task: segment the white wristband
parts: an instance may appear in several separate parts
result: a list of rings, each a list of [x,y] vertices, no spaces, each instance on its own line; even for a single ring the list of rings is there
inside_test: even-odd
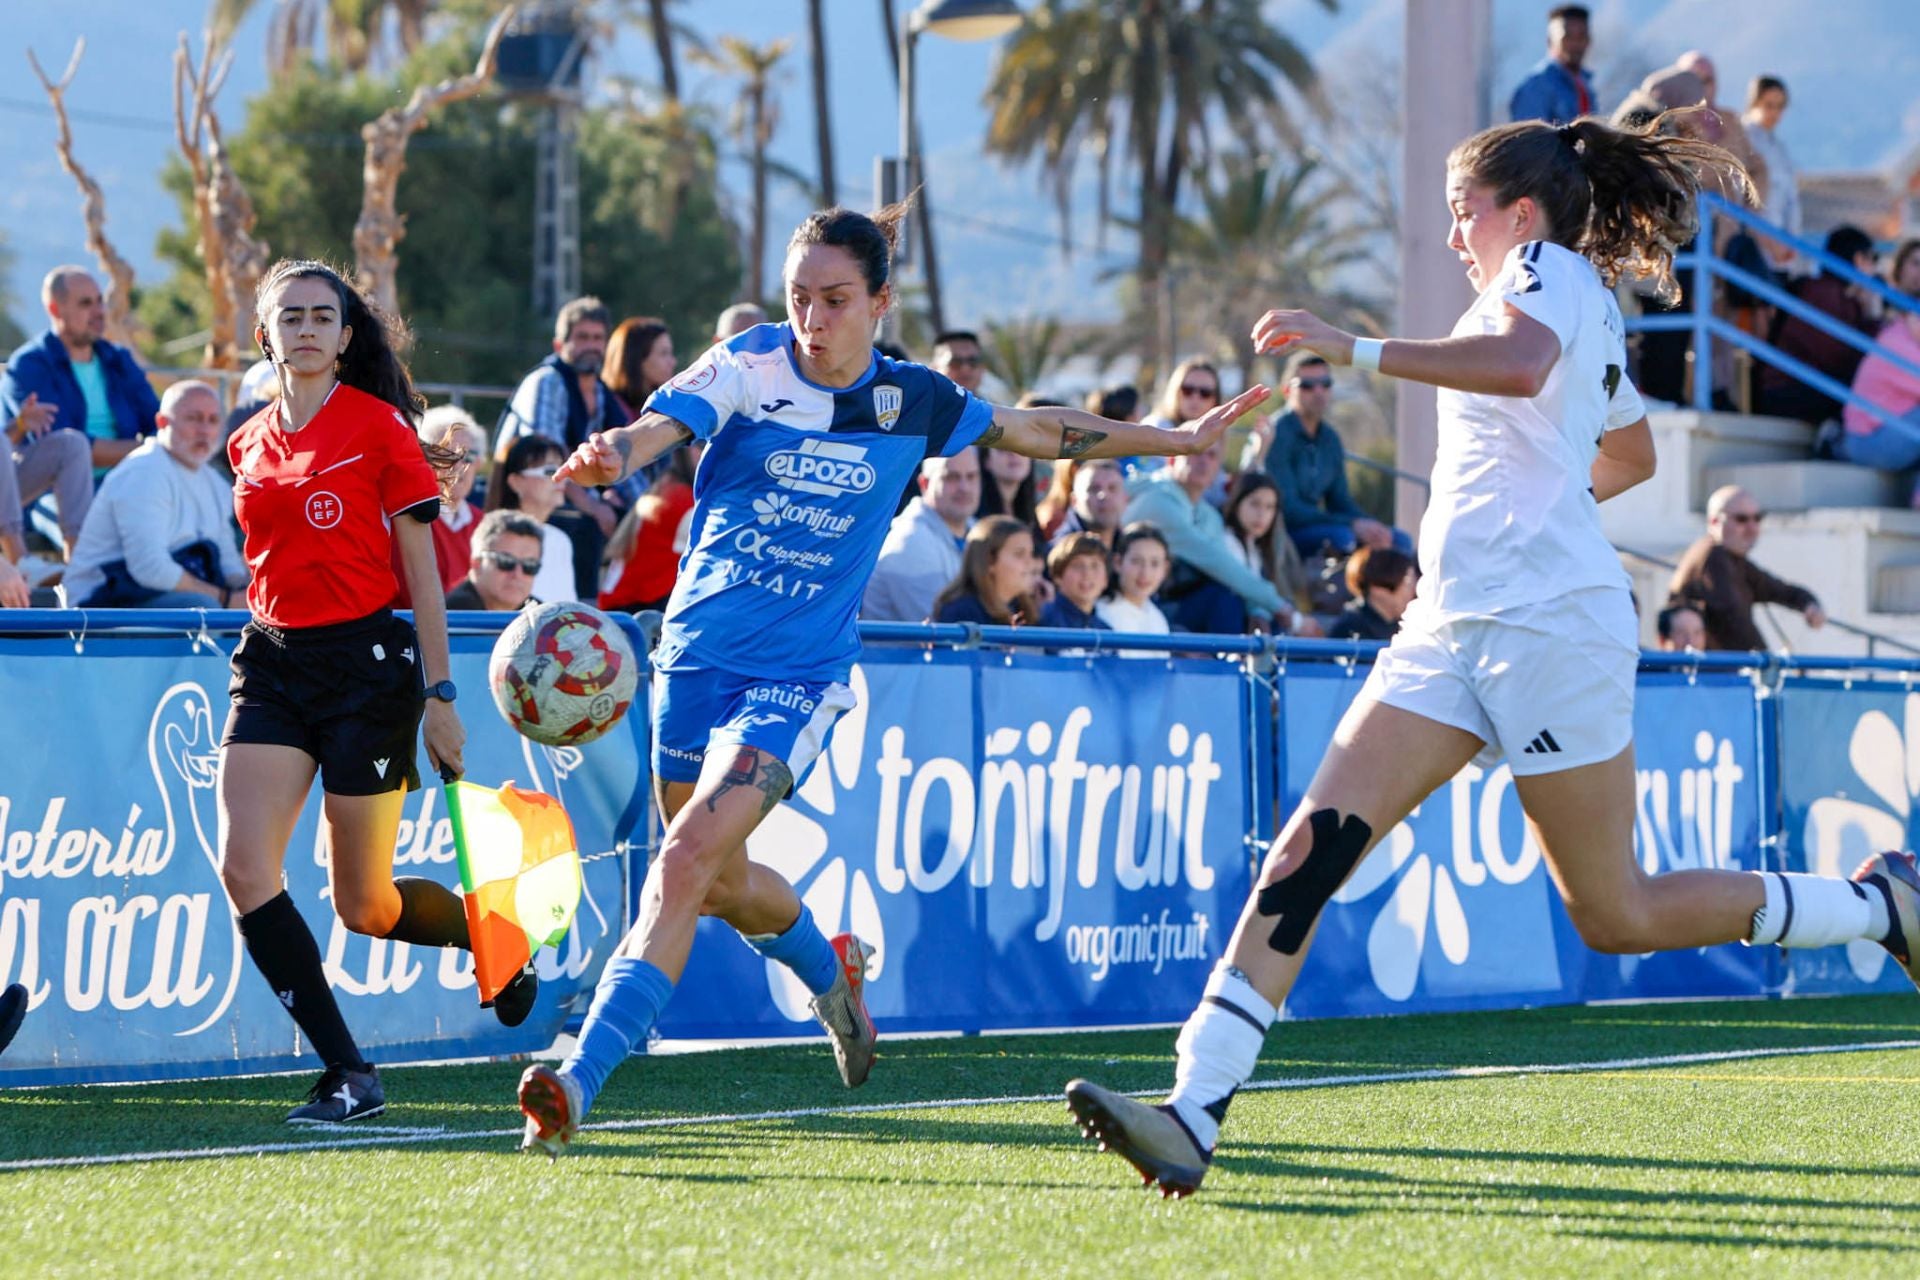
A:
[[[1350,364],[1355,368],[1379,372],[1384,340],[1367,338],[1355,338]]]

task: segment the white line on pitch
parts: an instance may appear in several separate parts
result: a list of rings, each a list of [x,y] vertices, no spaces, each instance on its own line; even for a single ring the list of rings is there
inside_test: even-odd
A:
[[[1473,1066],[1251,1081],[1242,1091],[1268,1091],[1641,1069],[1758,1059],[1920,1049],[1920,1039],[1845,1044],[1748,1049],[1567,1063]],[[338,1149],[466,1142],[521,1137],[521,1127],[482,1130],[426,1129],[358,1129],[312,1141],[26,1159],[0,1162],[0,1172],[174,1161]],[[1049,1094],[919,1100],[753,1112],[638,1118],[583,1125],[583,1131],[605,1132],[694,1127],[801,1119],[1057,1102],[1061,1094]],[[1129,1096],[1153,1096],[1165,1089],[1133,1090]]]

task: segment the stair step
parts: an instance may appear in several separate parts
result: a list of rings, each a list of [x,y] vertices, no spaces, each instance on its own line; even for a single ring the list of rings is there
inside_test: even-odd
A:
[[[1906,508],[1911,484],[1898,473],[1881,471],[1845,462],[1814,460],[1793,461],[1749,462],[1712,467],[1705,471],[1708,493],[1727,485],[1737,485],[1752,493],[1763,509],[1774,511],[1804,511],[1817,508]]]
[[[1920,613],[1920,562],[1901,562],[1882,565],[1876,573],[1873,596],[1873,611],[1877,613],[1910,614]]]

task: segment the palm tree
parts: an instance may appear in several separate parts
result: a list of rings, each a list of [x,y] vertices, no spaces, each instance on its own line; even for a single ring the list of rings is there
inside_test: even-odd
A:
[[[732,117],[731,132],[749,152],[752,169],[752,190],[750,239],[745,258],[747,269],[744,296],[756,302],[763,299],[769,160],[767,153],[779,121],[779,105],[772,88],[774,69],[790,50],[792,41],[783,37],[760,47],[736,36],[721,36],[718,54],[696,49],[692,56],[719,72],[739,77],[743,82]]]
[[[1357,200],[1345,185],[1329,177],[1318,158],[1298,155],[1283,161],[1268,155],[1237,153],[1222,158],[1216,177],[1201,190],[1201,208],[1193,216],[1176,216],[1170,229],[1169,272],[1172,278],[1205,282],[1178,306],[1169,344],[1178,350],[1184,331],[1219,359],[1239,365],[1245,383],[1251,383],[1253,355],[1246,336],[1254,318],[1269,306],[1305,307],[1335,323],[1380,332],[1376,301],[1358,296],[1348,282],[1368,257],[1369,240],[1384,228],[1356,213]],[[1151,327],[1152,313],[1139,319]],[[1183,330],[1180,321],[1192,321],[1192,328]]]
[[[267,57],[270,69],[280,74],[292,70],[316,45],[316,36],[324,32],[325,54],[349,73],[363,72],[382,49],[382,37],[389,15],[393,20],[401,56],[410,56],[423,44],[426,20],[439,6],[439,0],[276,0],[276,10],[269,29]],[[226,39],[256,7],[260,0],[212,0],[208,24],[215,39]]]
[[[1059,319],[1052,317],[1030,317],[1003,322],[988,321],[983,328],[983,346],[989,369],[1017,396],[1038,390],[1047,377],[1062,365],[1090,349],[1093,344],[1091,334],[1070,332]]]
[[[932,331],[936,334],[946,329],[941,288],[931,195],[923,179],[909,226],[909,235],[916,229],[921,253],[921,277],[923,281],[927,315]],[[900,33],[893,0],[879,0],[885,43],[889,53],[897,91],[900,87]],[[912,141],[914,156],[924,156],[916,119]]]
[[[824,24],[823,0],[808,0],[811,69],[820,190],[824,206],[837,205],[827,71],[828,66]]]
[[[1099,168],[1102,220],[1108,215],[1109,181],[1116,160],[1139,186],[1137,280],[1141,305],[1149,317],[1158,315],[1182,187],[1192,172],[1211,160],[1213,131],[1226,123],[1244,140],[1291,134],[1289,113],[1280,85],[1291,86],[1316,112],[1322,108],[1317,79],[1307,54],[1263,17],[1261,0],[1141,0],[1122,7],[1099,0],[1043,0],[999,57],[985,97],[992,109],[987,148],[1018,163],[1037,158],[1064,207],[1082,153],[1090,154]],[[1145,364],[1157,371],[1165,355],[1157,323],[1143,335]],[[1336,0],[1319,0],[1330,11]]]
[[[663,95],[669,104],[679,103],[679,86],[674,41],[675,30],[667,12],[669,0],[648,0],[648,21],[661,69]]]

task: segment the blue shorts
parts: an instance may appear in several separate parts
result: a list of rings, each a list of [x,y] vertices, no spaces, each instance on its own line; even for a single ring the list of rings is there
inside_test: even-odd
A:
[[[670,782],[696,782],[710,750],[751,747],[784,761],[797,787],[821,752],[833,723],[855,704],[854,692],[845,683],[765,679],[709,668],[655,671],[653,768],[657,777]]]

